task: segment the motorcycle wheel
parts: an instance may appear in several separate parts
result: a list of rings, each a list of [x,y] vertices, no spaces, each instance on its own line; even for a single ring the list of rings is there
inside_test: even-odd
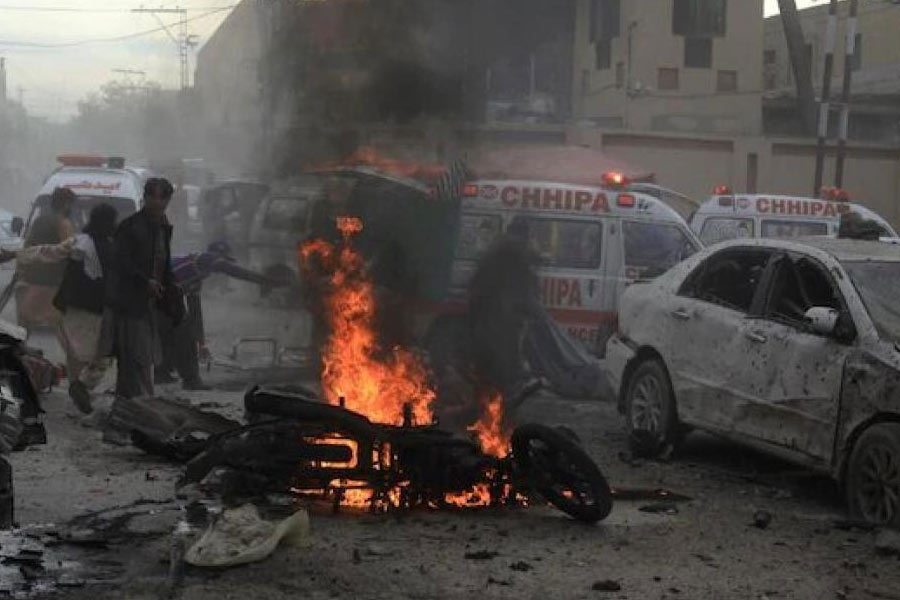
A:
[[[513,432],[511,443],[514,459],[536,491],[555,507],[579,521],[594,523],[603,519],[610,513],[612,506],[611,491],[605,478],[593,460],[570,438],[558,430],[540,424],[530,424],[519,427]]]

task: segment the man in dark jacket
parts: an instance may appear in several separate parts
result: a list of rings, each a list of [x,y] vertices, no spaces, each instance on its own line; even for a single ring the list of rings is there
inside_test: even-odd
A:
[[[115,267],[110,288],[111,302],[115,317],[115,340],[114,345],[118,374],[115,394],[127,398],[153,394],[153,366],[161,361],[161,348],[157,326],[158,312],[163,312],[177,323],[184,317],[184,302],[172,274],[170,246],[173,230],[164,213],[173,194],[173,186],[164,178],[149,178],[145,185],[142,210],[121,222],[116,232],[114,243]]]

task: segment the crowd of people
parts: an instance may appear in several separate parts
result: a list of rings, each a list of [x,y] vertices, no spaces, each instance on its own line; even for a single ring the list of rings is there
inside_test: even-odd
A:
[[[0,262],[17,259],[17,308],[19,320],[55,326],[60,344],[65,353],[70,395],[79,411],[92,413],[92,394],[109,368],[116,363],[115,395],[126,398],[155,394],[155,383],[175,381],[171,371],[176,370],[185,390],[209,389],[200,377],[199,360],[205,348],[200,297],[202,281],[214,273],[262,284],[278,283],[236,265],[226,242],[212,243],[206,252],[173,257],[170,249],[174,230],[165,213],[175,190],[165,178],[150,178],[145,183],[141,210],[119,221],[116,209],[105,202],[92,206],[85,228],[76,234],[69,215],[76,198],[70,189],[58,188],[51,197],[51,210],[37,217],[30,226],[22,251],[3,251]]]

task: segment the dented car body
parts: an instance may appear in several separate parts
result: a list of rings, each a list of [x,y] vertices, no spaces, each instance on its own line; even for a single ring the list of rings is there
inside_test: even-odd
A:
[[[733,240],[702,251],[650,283],[633,285],[622,297],[619,330],[607,347],[607,372],[630,432],[663,445],[675,442],[689,426],[709,431],[826,473],[845,483],[851,510],[869,521],[896,521],[900,516],[900,248],[893,245],[827,238],[799,240]],[[869,492],[881,494],[881,501],[863,498]],[[868,482],[864,473],[876,473]]]

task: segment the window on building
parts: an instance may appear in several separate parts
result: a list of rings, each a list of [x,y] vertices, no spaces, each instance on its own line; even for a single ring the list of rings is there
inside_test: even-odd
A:
[[[673,34],[689,37],[720,37],[726,34],[726,12],[727,0],[674,0],[673,15]]]
[[[596,42],[602,40],[609,40],[619,36],[620,32],[620,8],[621,0],[592,0],[590,6],[590,42]]]
[[[685,38],[684,55],[684,66],[687,68],[711,68],[712,64],[712,38],[695,38],[690,37]]]
[[[624,87],[626,74],[625,66],[625,62],[617,62],[616,65],[615,82],[616,88],[620,89]]]
[[[854,40],[854,53],[852,57],[851,67],[853,71],[861,70],[862,64],[862,34],[856,33]]]
[[[737,71],[733,70],[719,70],[717,74],[717,92],[733,92],[737,91],[738,85],[738,78]]]
[[[598,70],[603,70],[610,69],[612,61],[611,52],[611,40],[607,39],[595,42],[595,50],[596,54],[595,63],[595,68]]]
[[[658,68],[658,79],[657,88],[660,90],[679,90],[679,72],[677,68]]]

